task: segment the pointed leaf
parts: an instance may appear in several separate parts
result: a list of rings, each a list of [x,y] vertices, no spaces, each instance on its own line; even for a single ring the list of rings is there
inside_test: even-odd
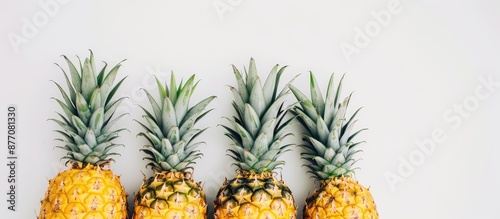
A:
[[[101,100],[100,89],[98,88],[96,88],[92,94],[90,98],[89,104],[92,111],[94,111],[98,108],[101,107]]]
[[[84,137],[87,131],[87,127],[80,118],[76,116],[72,116],[71,119],[73,126],[76,130],[78,132],[76,132],[79,136]]]
[[[271,162],[267,165],[267,168],[260,170],[263,171],[275,171],[276,169],[280,169],[282,168],[277,166],[283,165],[286,163],[283,161],[273,161]]]
[[[56,123],[63,128],[63,129],[68,131],[77,133],[78,131],[71,126],[72,125],[65,122],[55,119],[49,119],[49,121],[52,121]]]
[[[160,150],[162,154],[166,155],[165,156],[175,153],[175,151],[171,143],[168,139],[164,138],[161,141],[161,150]]]
[[[226,130],[225,135],[228,137],[234,142],[234,144],[238,145],[238,147],[245,147],[241,144],[239,144],[241,141],[242,143],[240,135],[235,131],[232,129],[224,125],[220,125]]]
[[[237,111],[242,112],[244,111],[244,106],[245,104],[242,99],[237,89],[229,85],[229,87],[233,95],[233,104],[237,107]]]
[[[76,93],[74,88],[70,81],[70,79],[69,79],[67,74],[64,70],[60,65],[56,63],[56,66],[60,68],[63,73],[69,92],[70,96],[69,96],[72,101],[76,99]]]
[[[346,132],[347,127],[349,127],[351,123],[352,123],[357,120],[355,119],[357,115],[362,108],[361,106],[360,109],[359,107],[346,123],[342,128],[341,132],[344,133]]]
[[[68,67],[70,71],[72,84],[76,92],[77,93],[81,92],[81,84],[82,80],[78,71],[73,64],[67,57],[63,55],[63,56],[67,63]]]
[[[339,166],[344,163],[345,163],[345,157],[344,155],[339,153],[340,154],[336,154],[334,158],[332,160],[332,164],[336,165],[340,165]]]
[[[146,152],[146,153],[151,155],[152,154],[154,156],[155,160],[160,161],[162,161],[166,159],[165,157],[153,148],[151,147],[146,147],[142,149],[139,150],[145,152]],[[147,153],[148,152],[150,153]]]
[[[178,121],[182,121],[188,110],[189,106],[189,101],[192,94],[192,91],[194,79],[195,75],[192,75],[185,84],[180,91],[177,101],[175,103],[175,114],[176,116]]]
[[[250,166],[252,166],[259,161],[252,153],[247,150],[245,150],[243,155],[244,157],[244,162]]]
[[[277,94],[278,88],[278,87],[280,80],[281,76],[284,71],[288,66],[284,66],[278,71],[277,76],[276,84],[275,88],[274,95],[273,99],[276,99],[276,97],[280,97],[285,95],[287,94],[289,90],[289,86],[299,75],[294,76],[283,88],[278,95],[278,92]]]
[[[73,103],[66,93],[58,83],[54,81],[52,81],[58,88],[63,97],[65,103],[68,108],[72,113],[72,114],[76,114],[76,110],[73,104]]]
[[[261,173],[266,171],[270,171],[268,167],[272,161],[270,160],[261,160],[259,161],[252,166],[252,169],[255,170],[257,171],[255,172],[259,172]]]
[[[315,149],[318,155],[320,156],[324,155],[326,148],[326,146],[325,145],[314,138],[309,136],[304,136],[304,139],[312,145]]]
[[[189,110],[186,114],[182,122],[189,120],[193,118],[196,119],[193,121],[197,121],[198,119],[198,117],[213,99],[215,99],[216,96],[211,96],[204,99],[195,105],[191,108]]]
[[[154,116],[155,117],[150,117],[161,127],[162,125],[162,110],[155,99],[153,97],[147,90],[143,89],[142,89],[146,95],[148,99],[153,110]]]
[[[257,79],[256,79],[252,90],[251,90],[249,103],[255,110],[259,118],[264,114],[264,109],[265,111],[266,107],[264,99],[264,95],[262,90],[262,86],[259,78],[257,76]]]
[[[95,63],[94,59],[94,56],[92,50],[90,50],[89,63],[91,68],[95,75],[96,69]]]
[[[122,128],[122,129],[115,130],[111,132],[104,133],[97,137],[97,143],[102,143],[108,141],[110,141],[116,138],[117,137],[119,132],[127,130],[126,128]]]
[[[312,72],[310,72],[310,83],[311,97],[312,103],[319,115],[322,116],[324,115],[325,105],[324,98],[323,100],[322,94],[314,76]]]
[[[243,120],[245,127],[246,130],[251,134],[252,138],[256,137],[261,126],[260,120],[259,117],[255,111],[250,104],[245,104],[245,107]]]
[[[154,75],[157,84],[158,92],[159,90],[160,99],[163,100],[166,96],[167,98],[167,93],[166,89],[163,85],[161,81],[155,76]],[[164,103],[160,104],[163,105],[163,104]]]
[[[248,72],[246,80],[246,86],[248,91],[252,91],[255,86],[256,80],[258,80],[258,75],[255,63],[255,61],[252,57],[250,60],[250,62]],[[260,85],[258,89],[262,89]]]
[[[328,136],[330,132],[328,128],[325,123],[321,117],[318,117],[316,124],[317,126],[317,136],[314,136],[321,142],[327,142]]]
[[[332,148],[327,148],[325,151],[324,156],[323,154],[324,159],[331,162],[336,154],[335,150]]]
[[[175,109],[171,101],[168,97],[164,99],[164,104],[162,108],[162,116],[159,118],[162,118],[162,125],[163,125],[162,129],[165,133],[163,134],[168,134],[169,130],[173,128],[178,126],[178,123],[177,118],[175,114]]]
[[[78,152],[84,155],[87,155],[92,152],[92,150],[88,145],[84,144],[82,145],[78,145],[79,150]]]
[[[167,136],[167,140],[168,138],[170,142],[176,144],[180,139],[179,131],[178,127],[173,127],[169,132]]]
[[[118,82],[111,90],[107,96],[106,100],[105,98],[105,104],[104,104],[106,107],[111,100],[116,92],[119,88],[123,82],[128,76],[125,77]]]
[[[334,130],[336,129],[339,133],[341,130],[342,125],[345,120],[345,115],[347,108],[348,103],[350,98],[350,96],[349,96],[344,99],[344,100],[340,105],[337,112],[336,113],[333,120],[332,125],[330,128],[330,130]],[[339,128],[336,128],[337,127]]]
[[[278,117],[278,113],[282,107],[286,98],[286,96],[281,96],[277,98],[267,109],[264,115],[259,118],[261,118],[261,122],[264,123],[273,118],[277,118]]]
[[[199,129],[192,129],[187,132],[184,135],[180,135],[182,136],[181,139],[182,140],[186,142],[188,144],[200,134],[206,130],[208,128],[206,128],[201,130]]]
[[[265,103],[265,106],[270,106],[273,101],[274,101],[275,93],[276,88],[278,84],[277,78],[277,74],[279,65],[275,65],[272,69],[267,78],[264,84],[263,91]]]
[[[102,68],[97,76],[97,82],[99,87],[101,87],[103,85],[104,75],[107,67],[107,63],[105,61],[104,63],[104,67]]]
[[[103,107],[99,107],[93,114],[90,119],[89,126],[97,136],[101,134],[101,128],[103,127],[104,121],[104,111]]]
[[[326,160],[323,158],[319,156],[317,156],[314,158],[314,162],[315,161],[317,166],[321,168],[326,165],[330,165],[330,163]]]
[[[290,136],[294,136],[294,134],[288,131],[290,127],[294,126],[296,122],[293,121],[296,121],[292,118],[290,118],[278,128],[276,133],[275,134],[275,138],[281,138],[281,136],[286,136],[284,137]]]
[[[347,141],[350,136],[351,132],[355,125],[357,121],[357,120],[354,121],[347,125],[349,126],[345,126],[346,128],[344,132],[342,133],[342,137],[340,138],[340,142],[342,145],[347,143]]]
[[[176,103],[177,99],[177,94],[178,88],[177,90],[177,85],[174,73],[173,74],[173,70],[171,73],[170,88],[169,94],[168,97],[169,97],[172,104],[173,106]],[[181,83],[182,85],[182,82]]]
[[[125,114],[122,114],[111,120],[105,123],[104,124],[102,127],[101,134],[104,133],[108,132],[117,121],[118,121],[123,117],[130,114],[126,113],[123,113]]]
[[[67,118],[71,118],[74,115],[71,109],[64,103],[60,100],[56,98],[51,98],[55,100],[56,100],[63,110],[63,111],[65,114]]]
[[[312,136],[317,136],[317,132],[316,123],[309,117],[300,109],[298,108],[294,108],[293,113],[297,114],[297,119],[302,125],[309,133]]]
[[[125,61],[126,60],[123,60],[117,64],[106,74],[102,80],[101,86],[100,87],[101,91],[101,95],[102,105],[107,105],[108,100],[108,96],[109,97],[115,80],[119,69],[120,69],[121,65],[121,63]]]
[[[267,137],[267,145],[270,145],[273,140],[275,140],[275,137],[278,137],[274,135],[274,130],[276,126],[276,118],[272,118],[262,125],[260,132],[261,133],[265,133]]]
[[[160,162],[161,169],[166,171],[174,169],[171,165],[166,162]]]
[[[230,87],[232,91],[234,90],[237,91],[238,95],[237,95],[233,92],[233,96],[235,96],[235,100],[240,99],[242,103],[247,103],[249,100],[249,91],[246,86],[242,76],[238,69],[233,65],[232,64],[233,71],[235,75],[237,82],[238,88],[237,90],[232,87]],[[243,104],[239,105],[238,106],[243,106]],[[239,98],[236,98],[236,96],[239,96]],[[238,103],[239,104],[239,100]]]
[[[272,160],[276,159],[277,155],[281,153],[281,150],[275,149],[274,150],[270,150],[266,152],[261,156],[258,158],[261,160]]]
[[[103,154],[108,154],[111,149],[113,149],[113,148],[121,146],[124,147],[124,145],[122,144],[114,144],[110,145],[105,148],[104,149],[102,153]]]
[[[97,83],[95,74],[89,61],[89,59],[85,59],[83,68],[82,77],[82,92],[81,92],[85,100],[89,100],[95,88],[97,87]]]
[[[102,153],[106,148],[112,145],[116,145],[110,142],[102,142],[104,143],[100,143],[96,145],[93,149],[93,151],[97,151]]]
[[[334,149],[336,151],[338,151],[339,150],[341,146],[339,137],[338,136],[337,132],[331,132],[328,137],[327,146]]]
[[[234,130],[235,131],[237,132],[241,139],[241,143],[243,147],[249,150],[253,147],[254,140],[253,139],[249,133],[239,124],[231,120],[229,121],[232,123]],[[234,142],[237,144],[240,142]]]
[[[85,135],[84,141],[85,139],[86,144],[92,148],[96,146],[97,144],[97,140],[95,134],[92,130],[88,129]]]
[[[175,153],[179,155],[180,156],[184,156],[185,151],[184,151],[186,144],[186,142],[184,141],[180,141],[176,142],[173,146]]]
[[[145,118],[148,123],[149,127],[149,129],[153,131],[153,135],[154,134],[160,138],[160,139],[164,138],[164,135],[162,131],[155,122],[155,120],[154,122],[151,118],[144,116],[142,117]]]
[[[76,100],[76,107],[78,112],[78,116],[84,124],[88,124],[91,114],[90,110],[88,106],[89,106],[83,95],[79,93],[77,93]]]
[[[334,105],[337,106],[338,102],[339,104],[342,88],[342,82],[344,78],[345,74],[341,77],[341,78],[337,87],[336,93],[334,101]],[[337,109],[336,107],[333,109]],[[337,114],[337,112],[334,113]]]
[[[254,143],[253,148],[252,146],[251,153],[253,154],[257,157],[259,157],[265,153],[268,149],[267,140],[267,136],[265,133],[261,133],[257,138]]]
[[[333,117],[336,111],[335,109],[337,106],[335,102],[334,75],[335,74],[332,74],[329,79],[327,91],[325,103],[325,110],[323,114],[324,116],[324,120],[328,127],[330,127],[333,120]]]
[[[346,143],[351,142],[354,138],[356,136],[363,131],[369,130],[366,128],[363,129],[361,129],[349,136],[349,137],[346,141]]]
[[[300,90],[295,87],[291,85],[289,87],[292,92],[299,102],[303,110],[307,115],[309,117],[314,121],[316,121],[318,117],[318,115],[316,109],[312,103]]]
[[[73,159],[81,162],[85,160],[86,156],[80,153],[76,152],[72,152],[68,153],[69,156],[73,158]]]
[[[180,161],[180,160],[176,153],[169,155],[166,159],[167,163],[171,164],[170,165],[175,167]]]
[[[75,133],[69,132],[71,133],[67,133],[73,138],[73,142],[77,145],[82,144],[86,144],[85,140],[77,134]]]
[[[142,136],[144,137],[150,142],[151,146],[155,148],[156,149],[160,149],[155,146],[163,145],[162,144],[162,140],[160,140],[157,136],[152,133],[146,132],[142,132],[138,134],[138,136]]]
[[[111,103],[105,106],[105,112],[104,121],[107,122],[109,121],[115,112],[116,110],[123,101],[124,100],[128,98],[126,97],[122,97]]]
[[[68,142],[74,144],[74,140],[72,136],[69,134],[67,133],[73,133],[73,134],[76,132],[66,132],[58,130],[55,130],[56,133],[58,133],[64,137],[66,139],[63,139],[63,142]]]

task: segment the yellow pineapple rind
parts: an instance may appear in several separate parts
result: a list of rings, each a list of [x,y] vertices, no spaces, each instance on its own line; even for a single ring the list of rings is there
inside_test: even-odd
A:
[[[100,166],[88,165],[82,168],[81,164],[79,165],[72,165],[69,169],[59,173],[58,175],[49,181],[49,185],[45,196],[41,202],[41,210],[38,219],[50,219],[54,218],[69,219],[92,218],[121,219],[127,219],[127,214],[126,193],[120,181],[120,178],[108,169],[104,169]]]
[[[191,177],[189,173],[170,171],[172,172],[161,172],[157,173],[151,178],[145,179],[138,193],[135,198],[134,204],[135,205],[133,219],[171,218],[198,219],[206,219],[207,206],[204,192],[199,183],[195,182]]]
[[[290,190],[286,185],[284,181],[276,179],[271,172],[256,173],[244,171],[240,171],[237,177],[231,180],[226,180],[219,191],[214,204],[214,215],[215,219],[296,219],[297,208]]]
[[[321,181],[320,190],[314,191],[312,195],[306,199],[306,204],[304,208],[303,217],[305,219],[315,219],[319,218],[324,219],[378,219],[379,217],[376,210],[376,206],[369,189],[364,187],[355,180],[350,177],[337,177],[337,178]]]

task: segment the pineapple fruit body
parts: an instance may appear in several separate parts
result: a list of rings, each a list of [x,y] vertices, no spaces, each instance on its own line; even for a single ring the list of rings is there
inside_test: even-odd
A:
[[[173,218],[196,219],[202,219],[206,218],[207,207],[205,194],[200,185],[187,175],[180,172],[161,172],[163,173],[158,173],[143,182],[139,192],[136,196],[135,199],[134,219],[155,218]]]
[[[65,171],[61,172],[55,177],[49,181],[49,185],[45,196],[41,202],[41,210],[39,219],[81,219],[85,218],[106,219],[123,219],[127,218],[126,194],[118,176],[117,176],[110,170],[104,169],[99,166],[89,165],[85,167],[75,165]]]
[[[375,203],[369,190],[350,177],[339,177],[332,179],[322,181],[319,190],[313,192],[313,194],[306,199],[306,206],[304,207],[303,218],[308,219],[322,218],[323,219],[344,219],[348,218],[353,219],[378,219]]]
[[[294,200],[290,190],[283,181],[275,178],[272,173],[266,172],[259,174],[247,172],[240,172],[236,178],[225,182],[219,191],[215,203],[215,212],[214,214],[216,219],[291,219],[295,218],[296,212],[296,208],[294,204]]]

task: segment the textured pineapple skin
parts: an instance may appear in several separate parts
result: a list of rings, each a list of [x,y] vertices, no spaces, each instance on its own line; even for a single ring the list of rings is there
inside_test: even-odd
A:
[[[49,185],[45,196],[41,202],[41,210],[38,219],[82,219],[86,218],[99,219],[127,219],[127,214],[126,193],[120,181],[119,177],[110,170],[103,169],[98,166],[88,165],[83,168],[74,166],[60,173],[54,178],[49,181]]]
[[[324,219],[379,219],[375,203],[369,190],[350,177],[340,177],[323,181],[322,180],[320,189],[314,192],[311,196],[306,199],[306,206],[304,207],[303,218],[306,219],[315,219],[319,218]]]
[[[172,219],[176,218],[191,219],[203,219],[207,218],[206,212],[207,212],[206,198],[204,192],[199,183],[195,182],[188,174],[180,172],[164,172],[158,173],[143,182],[139,192],[135,197],[134,206],[135,204],[133,219]]]
[[[297,209],[294,202],[294,199],[290,190],[284,182],[273,177],[271,173],[267,172],[262,174],[248,173],[239,173],[237,177],[231,180],[225,182],[219,191],[214,204],[214,215],[215,219],[295,219]]]

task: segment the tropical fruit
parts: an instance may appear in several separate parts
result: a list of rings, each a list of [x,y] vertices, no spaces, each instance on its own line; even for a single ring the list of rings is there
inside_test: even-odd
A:
[[[113,125],[126,114],[117,115],[116,110],[124,98],[114,98],[117,91],[125,78],[121,79],[118,83],[114,83],[121,64],[119,63],[107,72],[106,65],[97,72],[92,51],[90,56],[76,66],[65,56],[64,57],[68,65],[70,76],[61,68],[64,74],[67,86],[66,90],[54,81],[62,96],[62,99],[54,98],[62,109],[62,113],[57,113],[59,118],[51,120],[60,125],[61,129],[56,131],[61,137],[57,139],[62,145],[56,147],[68,152],[62,159],[66,159],[70,169],[65,170],[49,181],[49,185],[45,195],[41,202],[41,208],[38,219],[77,219],[90,218],[123,219],[127,218],[126,194],[118,176],[113,173],[109,167],[112,155],[118,155],[110,150],[121,145],[114,142],[118,135],[124,128],[112,129]]]
[[[144,159],[149,161],[148,165],[153,169],[154,176],[144,180],[135,198],[134,219],[167,218],[201,219],[206,217],[207,207],[205,194],[199,183],[194,181],[192,177],[194,161],[202,156],[197,147],[204,142],[193,141],[207,128],[202,129],[194,128],[197,122],[212,110],[204,110],[216,96],[209,96],[193,106],[189,106],[190,99],[196,87],[195,76],[191,76],[185,83],[176,84],[175,76],[172,72],[169,86],[156,79],[160,98],[158,102],[149,92],[144,90],[151,104],[151,110],[141,107],[145,113],[144,118],[145,122],[139,122],[145,131],[139,134],[148,140],[148,144],[142,150],[147,155]]]
[[[293,118],[284,118],[289,108],[283,103],[288,89],[284,87],[280,92],[278,88],[280,79],[285,67],[274,66],[263,85],[256,70],[255,61],[251,58],[248,71],[246,69],[244,77],[234,65],[233,70],[238,84],[238,88],[230,87],[234,97],[233,106],[236,112],[236,116],[229,118],[230,126],[223,125],[227,135],[234,143],[227,154],[233,158],[238,169],[236,178],[224,182],[217,195],[214,205],[215,209],[214,215],[215,219],[241,219],[245,218],[288,219],[296,218],[296,207],[292,193],[283,180],[276,178],[276,169],[285,162],[279,159],[280,155],[287,151],[291,144],[283,144],[283,139],[290,135],[287,129],[292,123]]]
[[[341,89],[343,76],[338,85],[336,90],[334,86],[334,78],[332,73],[329,81],[326,98],[322,96],[321,91],[312,72],[310,72],[310,89],[311,99],[307,98],[299,89],[291,85],[290,89],[300,103],[291,110],[304,129],[303,138],[305,144],[300,145],[303,149],[302,158],[308,162],[306,166],[313,177],[319,181],[319,189],[315,190],[306,200],[303,215],[304,219],[379,219],[375,204],[369,189],[361,185],[353,178],[355,169],[352,165],[357,161],[354,156],[359,151],[358,147],[363,141],[354,141],[355,137],[365,129],[355,130],[356,116],[360,110],[359,107],[349,119],[345,117],[351,94],[341,101]]]

